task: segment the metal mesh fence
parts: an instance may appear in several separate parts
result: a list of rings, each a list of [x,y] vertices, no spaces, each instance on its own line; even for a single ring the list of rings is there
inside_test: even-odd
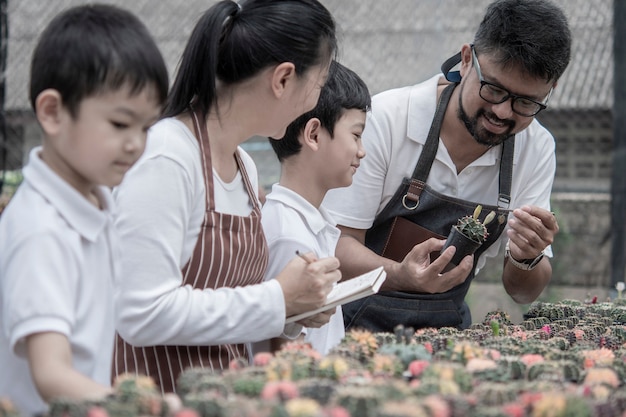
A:
[[[438,72],[441,63],[459,50],[461,43],[471,42],[475,30],[490,0],[332,0],[321,0],[335,17],[339,29],[340,47],[339,60],[360,74],[373,93],[418,82]],[[6,158],[0,170],[20,168],[27,157],[28,149],[40,141],[40,132],[31,113],[27,93],[30,56],[39,34],[50,20],[60,11],[69,7],[90,2],[86,0],[7,0],[7,9],[9,32],[6,62],[6,97],[2,111],[7,120],[7,133],[0,140],[7,151]],[[612,0],[554,0],[564,8],[572,26],[574,38],[572,62],[551,100],[551,108],[586,108],[610,110],[612,105]],[[156,39],[166,60],[170,74],[174,74],[180,53],[197,19],[215,0],[99,0],[131,10],[144,21]],[[262,182],[267,186],[278,178],[277,162],[262,138],[246,144],[258,165]]]

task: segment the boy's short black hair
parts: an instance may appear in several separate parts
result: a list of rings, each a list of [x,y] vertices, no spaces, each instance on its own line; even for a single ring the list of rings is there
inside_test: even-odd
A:
[[[30,83],[30,100],[34,111],[37,96],[46,89],[54,89],[60,92],[64,105],[73,117],[76,116],[80,103],[84,98],[103,92],[115,90],[128,85],[133,93],[139,93],[147,86],[154,85],[160,104],[165,102],[169,85],[167,70],[164,60],[154,40],[145,26],[132,12],[110,5],[94,4],[71,8],[57,15],[41,34],[32,56]]]
[[[335,125],[346,110],[357,109],[366,112],[371,108],[371,96],[365,83],[356,73],[336,61],[331,61],[327,82],[320,92],[319,100],[315,108],[299,117],[289,125],[283,138],[279,140],[269,139],[272,147],[281,162],[286,158],[300,152],[302,146],[299,140],[300,135],[308,121],[313,118],[319,119],[322,127],[327,129],[332,139]]]

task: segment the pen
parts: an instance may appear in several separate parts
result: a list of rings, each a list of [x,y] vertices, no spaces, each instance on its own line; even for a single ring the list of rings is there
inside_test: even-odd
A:
[[[313,262],[315,262],[303,254],[298,250],[296,250],[295,254],[304,260],[309,264]]]

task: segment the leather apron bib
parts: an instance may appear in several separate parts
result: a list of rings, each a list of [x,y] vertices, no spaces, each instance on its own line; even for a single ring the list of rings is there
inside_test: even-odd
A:
[[[474,276],[476,264],[480,255],[497,240],[505,228],[510,200],[514,146],[514,136],[503,142],[500,166],[499,196],[497,205],[468,201],[444,195],[430,188],[426,183],[439,143],[439,134],[444,114],[453,91],[457,84],[453,82],[442,93],[426,142],[414,171],[412,178],[404,178],[400,186],[390,201],[376,218],[373,225],[366,233],[365,245],[378,254],[400,262],[414,245],[432,237],[445,238],[460,217],[471,215],[478,204],[482,204],[481,220],[492,210],[497,212],[496,220],[487,225],[489,235],[483,245],[475,252],[474,267],[465,282],[444,293],[433,294],[392,291],[379,293],[342,306],[346,328],[364,328],[374,331],[392,332],[394,327],[399,324],[416,329],[427,327],[446,327],[467,328],[472,324],[470,310],[464,300]]]
[[[205,120],[201,115],[193,112],[195,134],[200,146],[206,193],[206,210],[198,239],[191,258],[182,270],[183,279],[182,286],[189,285],[196,289],[244,286],[263,282],[264,275],[268,262],[268,250],[261,224],[261,208],[240,156],[236,152],[236,160],[249,197],[253,204],[253,210],[249,216],[245,217],[215,212],[213,173],[211,159],[211,155]],[[175,383],[180,373],[187,368],[207,368],[213,370],[227,369],[232,359],[243,358],[248,362],[250,353],[246,344],[233,344],[206,346],[166,346],[134,347],[123,341],[118,334],[115,357],[117,371],[143,374],[152,377],[161,388],[162,392],[175,392]]]

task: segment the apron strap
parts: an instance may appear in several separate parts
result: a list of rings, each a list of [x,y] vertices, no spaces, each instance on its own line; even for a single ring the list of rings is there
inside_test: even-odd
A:
[[[404,207],[410,210],[414,210],[419,204],[420,195],[425,185],[438,149],[440,131],[447,106],[454,89],[458,83],[452,83],[445,88],[441,94],[429,132],[424,147],[414,170],[407,193],[403,196],[402,203]]]
[[[191,109],[191,115],[193,120],[195,135],[200,145],[202,165],[203,165],[206,190],[206,204],[207,210],[211,212],[215,210],[214,187],[211,156],[210,145],[208,137],[208,132],[205,119],[198,110]],[[235,159],[243,180],[245,188],[251,201],[254,210],[261,210],[257,196],[238,150],[235,153]]]
[[[444,116],[451,96],[458,83],[452,83],[445,88],[442,93],[432,122],[430,128],[424,148],[421,153],[417,164],[413,173],[412,178],[425,184],[427,180],[431,167],[437,153],[441,128]]]
[[[515,137],[513,136],[507,139],[503,142],[500,165],[499,186],[498,207],[501,208],[508,209],[511,201],[511,189],[513,165],[513,161],[515,142]]]
[[[195,136],[199,143],[200,151],[200,156],[204,172],[204,177],[206,189],[205,204],[207,211],[211,212],[215,211],[214,192],[211,153],[205,117],[197,110],[196,110],[191,107],[191,114],[194,126]]]

